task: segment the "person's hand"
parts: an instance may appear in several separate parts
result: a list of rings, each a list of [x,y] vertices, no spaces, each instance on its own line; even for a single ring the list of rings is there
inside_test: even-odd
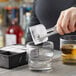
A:
[[[57,32],[62,35],[69,33],[74,32],[76,31],[76,7],[72,7],[70,8],[65,10],[61,12],[60,16],[57,22],[56,27]]]

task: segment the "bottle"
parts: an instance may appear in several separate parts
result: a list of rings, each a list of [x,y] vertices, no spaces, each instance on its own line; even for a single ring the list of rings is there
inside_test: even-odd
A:
[[[27,12],[25,16],[25,39],[26,41],[27,37],[28,32],[31,19],[31,13],[29,12]]]
[[[6,33],[5,40],[6,38],[6,46],[9,45],[18,44],[22,44],[24,33],[24,32],[18,23],[18,19],[17,19],[15,14],[15,10],[13,9],[14,14],[12,14],[12,18],[13,18],[11,22],[11,25],[7,28]]]
[[[13,14],[12,10],[15,9],[16,10],[16,14],[19,20],[19,10],[17,2],[14,1],[16,0],[11,1],[13,0],[10,0],[4,8],[4,17],[5,21],[4,19],[5,22],[4,22],[6,26],[9,26],[11,23],[12,17],[11,19],[12,16],[12,12]]]
[[[20,14],[19,13],[20,17],[20,21],[19,19],[20,23],[19,23],[24,31],[25,28],[24,27],[24,20],[25,22],[24,16],[26,12],[26,5],[24,0],[21,0],[20,2],[20,6],[19,10]]]
[[[0,13],[0,48],[4,46],[4,32],[2,26],[3,20],[2,19],[2,15]]]
[[[25,26],[26,22],[25,20],[26,18],[25,19],[26,16],[27,11],[29,13],[30,12],[31,14],[32,7],[32,3],[31,5],[28,1],[27,3],[26,0],[22,0],[21,2],[20,0],[20,24],[23,30],[25,30]]]
[[[31,13],[29,12],[28,11],[25,15],[25,26],[26,24],[25,29],[26,33],[28,33],[28,31],[31,19]]]
[[[17,25],[13,19],[11,26],[9,26],[6,32],[6,46],[9,45],[18,44],[22,44],[22,41],[24,33],[20,26],[18,24]]]

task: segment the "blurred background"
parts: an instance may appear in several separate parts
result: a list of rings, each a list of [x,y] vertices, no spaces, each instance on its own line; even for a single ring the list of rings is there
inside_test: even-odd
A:
[[[0,0],[0,47],[3,47],[7,45],[18,44],[26,44],[26,40],[28,32],[28,30],[31,18],[31,14],[32,10],[33,0]],[[11,41],[12,40],[14,41]]]

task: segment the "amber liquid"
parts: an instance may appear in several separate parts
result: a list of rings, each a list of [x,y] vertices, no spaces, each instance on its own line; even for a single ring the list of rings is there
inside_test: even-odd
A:
[[[62,54],[62,59],[63,63],[68,64],[76,64],[76,44],[64,44],[64,46],[63,44],[61,48]]]

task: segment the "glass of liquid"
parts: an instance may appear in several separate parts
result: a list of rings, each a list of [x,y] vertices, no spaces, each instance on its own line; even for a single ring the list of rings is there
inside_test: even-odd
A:
[[[29,61],[28,66],[29,64],[29,69],[33,71],[46,71],[50,70],[51,72],[52,68],[52,64],[53,54],[53,50],[54,46],[53,48],[53,42],[49,41],[46,42],[38,45],[34,45],[34,43],[32,42],[28,42],[26,46],[28,50],[29,57]]]
[[[65,64],[76,64],[76,35],[64,35],[66,36],[62,36],[60,40],[60,48],[62,52],[62,62]]]

